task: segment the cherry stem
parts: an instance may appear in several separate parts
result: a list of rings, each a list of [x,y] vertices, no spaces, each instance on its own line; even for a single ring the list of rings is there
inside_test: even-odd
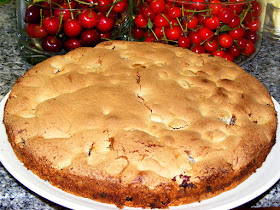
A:
[[[58,31],[57,32],[52,40],[52,42],[53,42],[55,38],[56,38],[60,31],[63,19],[63,15],[60,15],[60,19]]]
[[[178,17],[176,19],[180,27],[183,32],[186,32],[187,28],[187,27],[184,29]]]
[[[69,0],[67,0],[68,6],[70,10],[71,18],[72,19],[74,19],[73,10],[72,12],[71,8],[72,10],[71,5]]]
[[[158,42],[159,40],[153,29],[152,28],[150,29],[153,34]]]
[[[111,5],[111,6],[107,13],[106,12],[106,16],[107,18],[115,5],[117,3],[123,0],[118,0],[112,3],[113,4],[109,4],[107,5]]]
[[[42,23],[43,19],[42,9],[40,9],[40,27],[42,27]]]
[[[173,29],[173,27],[168,18],[163,14],[161,14],[162,16],[163,17],[167,20],[170,26],[170,29]]]
[[[78,0],[73,0],[81,4],[83,4],[91,6],[91,7],[95,5],[96,6],[99,4],[97,3],[90,3]]]

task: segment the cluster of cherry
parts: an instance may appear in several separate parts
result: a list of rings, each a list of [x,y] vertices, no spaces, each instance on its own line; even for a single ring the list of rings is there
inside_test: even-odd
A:
[[[49,52],[57,53],[64,49],[67,51],[83,46],[94,46],[102,40],[111,39],[112,34],[118,22],[122,21],[124,15],[128,5],[127,0],[47,0],[37,0],[36,2],[28,6],[25,13],[25,18],[26,32],[29,37],[40,41],[40,45],[43,50]]]
[[[209,1],[201,0],[176,0],[146,0],[138,5],[138,11],[134,20],[135,26],[132,30],[133,36],[137,39],[149,42],[157,41],[176,45],[180,47],[187,48],[198,53],[208,53],[223,57],[228,60],[237,61],[242,57],[246,58],[256,51],[256,45],[259,40],[259,32],[261,28],[261,22],[262,6],[260,2],[256,0],[213,0]]]

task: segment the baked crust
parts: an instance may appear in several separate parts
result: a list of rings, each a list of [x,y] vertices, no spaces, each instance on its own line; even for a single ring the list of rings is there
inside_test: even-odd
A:
[[[274,144],[277,122],[275,109],[268,91],[258,80],[233,63],[218,57],[214,57],[204,54],[199,55],[187,50],[159,43],[148,43],[117,41],[99,43],[95,48],[79,48],[63,56],[55,56],[33,67],[22,77],[17,80],[6,103],[4,113],[4,122],[9,140],[18,158],[31,170],[41,178],[66,191],[74,194],[103,202],[115,204],[119,207],[128,206],[148,208],[165,208],[203,200],[233,188],[252,174],[262,164]]]

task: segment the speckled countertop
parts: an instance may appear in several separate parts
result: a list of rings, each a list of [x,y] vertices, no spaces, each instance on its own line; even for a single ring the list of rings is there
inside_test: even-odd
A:
[[[0,100],[6,95],[13,85],[15,80],[31,67],[31,65],[22,60],[19,53],[19,48],[17,44],[17,39],[15,15],[15,3],[13,1],[4,5],[0,5]],[[271,42],[265,34],[262,46],[257,56],[248,63],[241,66],[245,69],[245,70],[255,76],[266,86],[273,97],[279,102],[280,100],[280,44]],[[0,164],[0,209],[64,209],[64,208],[37,195],[21,184],[11,176],[7,170]],[[274,186],[260,196],[242,206],[243,207],[280,207],[280,180]]]

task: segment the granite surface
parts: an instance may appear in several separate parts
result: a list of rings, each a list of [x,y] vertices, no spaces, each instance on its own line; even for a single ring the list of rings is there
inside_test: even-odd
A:
[[[2,99],[9,91],[13,85],[15,80],[26,72],[31,66],[22,59],[19,52],[19,48],[17,44],[17,39],[15,13],[15,2],[13,1],[0,6],[0,99]],[[255,76],[266,86],[273,97],[280,103],[280,44],[270,41],[265,33],[264,35],[263,44],[258,54],[249,62],[241,66],[245,69],[245,70]],[[65,208],[49,201],[48,200],[37,195],[21,184],[9,174],[9,172],[0,164],[0,209],[65,209]],[[242,206],[243,207],[280,207],[280,180],[274,186],[260,196]]]

